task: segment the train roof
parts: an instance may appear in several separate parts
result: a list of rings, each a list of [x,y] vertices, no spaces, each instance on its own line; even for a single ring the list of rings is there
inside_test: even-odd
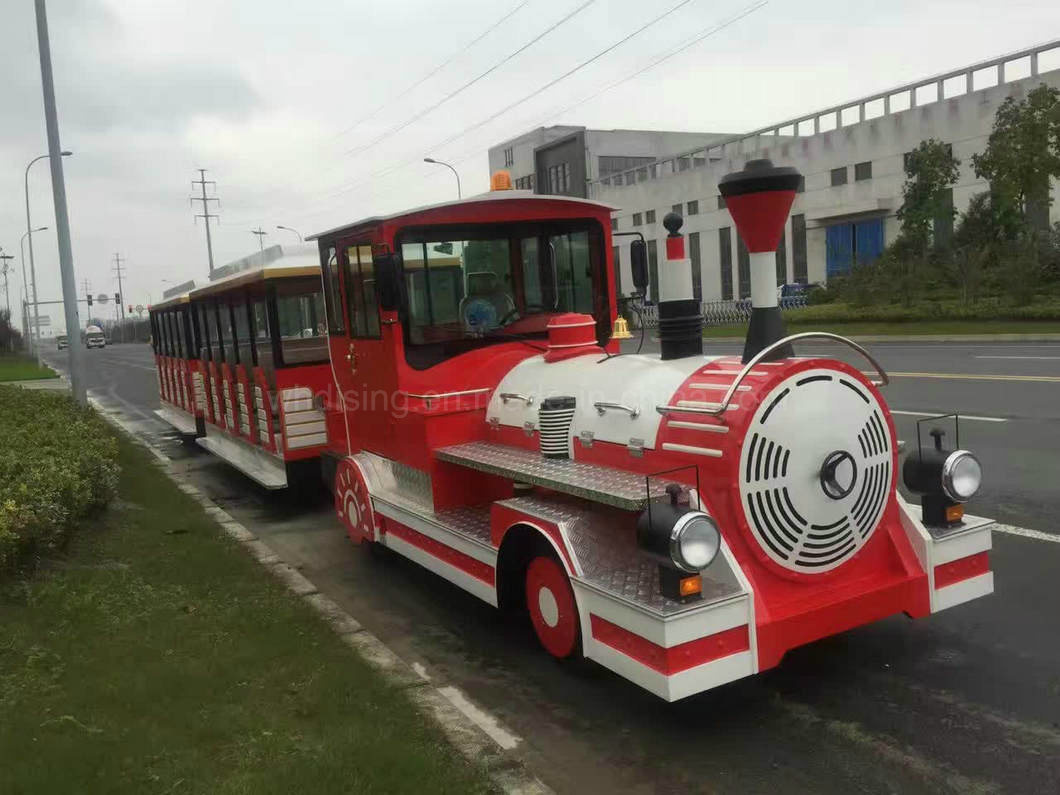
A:
[[[405,210],[387,215],[372,216],[308,236],[307,241],[316,240],[351,230],[394,220],[437,209],[470,205],[487,202],[520,201],[543,201],[560,202],[605,209],[613,211],[619,208],[606,203],[577,197],[538,194],[528,190],[496,190],[463,199],[432,204]]]
[[[275,279],[307,277],[319,277],[320,271],[319,256],[315,247],[304,246],[292,251],[286,251],[280,256],[265,263],[240,270],[192,290],[188,295],[191,299],[222,293],[235,288]]]

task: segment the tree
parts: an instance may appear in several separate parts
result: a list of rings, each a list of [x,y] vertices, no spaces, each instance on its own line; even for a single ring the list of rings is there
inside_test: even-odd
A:
[[[1060,90],[1043,84],[1028,93],[1025,99],[1006,98],[996,112],[993,128],[985,152],[973,156],[972,162],[976,175],[990,183],[996,214],[1011,212],[1024,219],[1031,213],[1040,214],[1044,208],[1046,220],[1050,201],[1049,178],[1060,177]]]
[[[902,226],[901,235],[910,248],[921,254],[928,249],[935,219],[949,214],[952,219],[954,212],[949,190],[958,178],[961,161],[953,156],[951,147],[934,138],[922,141],[906,158],[905,165],[906,182],[903,187],[903,203],[897,214]]]
[[[0,309],[0,352],[4,352],[13,351],[21,348],[22,341],[20,332],[12,326],[9,311],[6,309]]]

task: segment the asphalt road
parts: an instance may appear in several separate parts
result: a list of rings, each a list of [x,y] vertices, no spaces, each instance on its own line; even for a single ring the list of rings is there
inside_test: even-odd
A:
[[[347,542],[325,495],[268,493],[192,444],[181,444],[150,412],[159,405],[153,363],[147,346],[118,346],[89,353],[89,388],[94,396],[158,445],[210,496],[408,661],[419,663],[434,682],[454,685],[521,740],[514,753],[558,793],[635,792],[1058,792],[1060,782],[1060,543],[996,533],[992,556],[997,592],[992,596],[916,622],[896,617],[795,650],[775,670],[669,705],[591,663],[558,664],[539,649],[527,624],[500,614],[418,566],[384,550],[357,549]],[[1060,501],[1060,381],[895,376],[885,395],[894,410],[931,413],[956,411],[985,418],[962,423],[961,444],[981,454],[988,481],[971,511],[1053,534]],[[955,345],[886,343],[869,346],[892,373],[1022,376],[1041,380],[1060,376],[1060,345]],[[900,438],[913,439],[914,415],[897,415]],[[708,352],[731,353],[735,346],[707,342]]]

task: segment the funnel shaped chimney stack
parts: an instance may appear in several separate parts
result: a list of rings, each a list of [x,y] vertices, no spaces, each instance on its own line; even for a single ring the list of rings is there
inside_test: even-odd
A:
[[[795,194],[802,177],[796,169],[789,167],[775,167],[769,159],[749,160],[743,170],[727,174],[719,183],[719,190],[750,255],[752,313],[743,355],[745,363],[764,348],[786,336],[778,301],[775,277],[775,256]],[[794,355],[789,345],[772,353],[771,359]]]

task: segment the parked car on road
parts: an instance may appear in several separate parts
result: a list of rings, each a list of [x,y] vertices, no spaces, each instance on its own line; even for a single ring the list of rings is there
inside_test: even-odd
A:
[[[63,350],[68,348],[68,337],[65,335],[60,335],[56,338],[57,346],[57,350]]]

